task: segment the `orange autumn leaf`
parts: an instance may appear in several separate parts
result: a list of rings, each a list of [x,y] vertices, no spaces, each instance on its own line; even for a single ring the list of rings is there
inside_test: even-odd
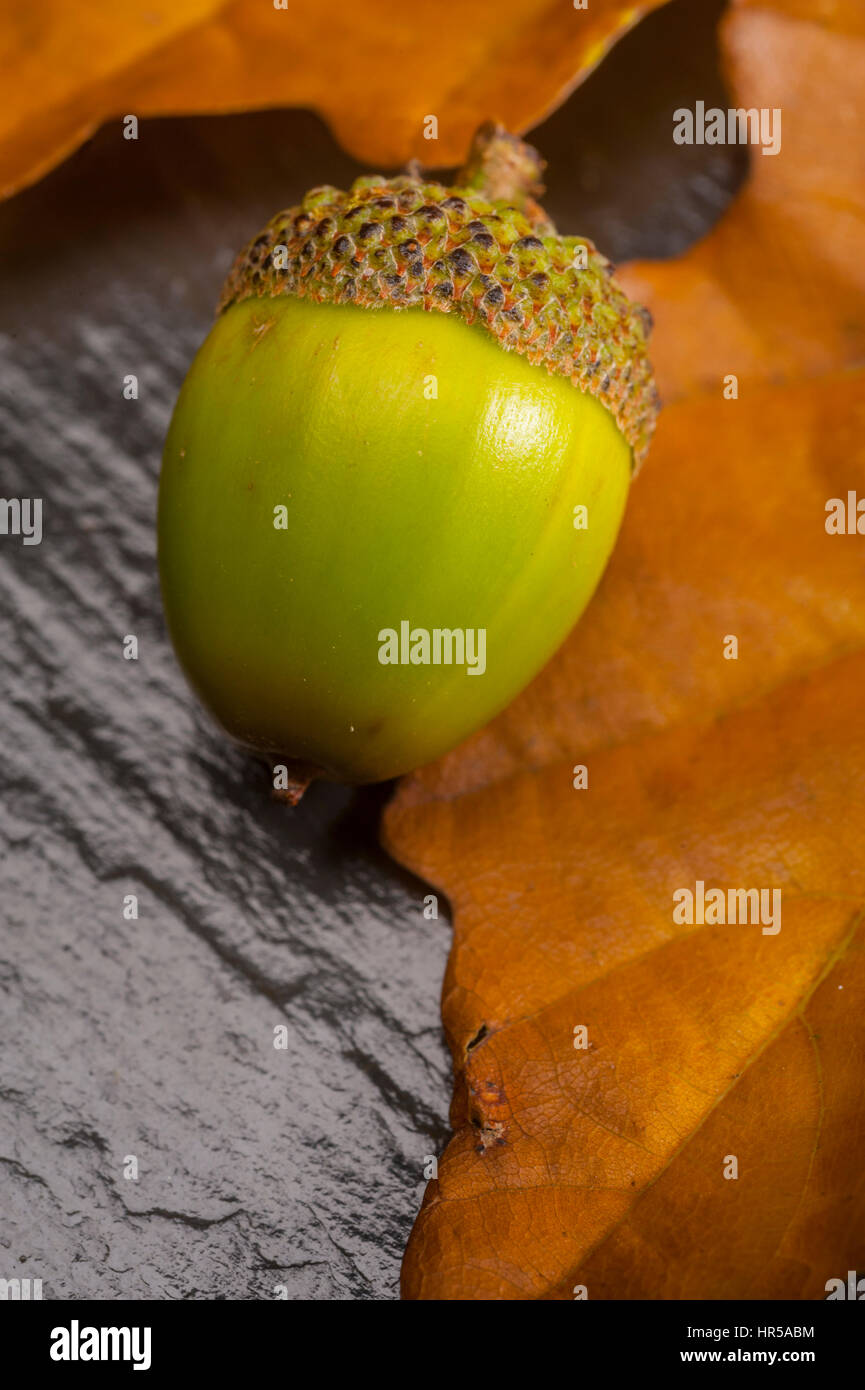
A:
[[[279,9],[269,0],[182,0],[164,9],[140,1],[119,7],[102,0],[71,6],[56,1],[36,8],[19,0],[0,14],[0,88],[5,92],[0,124],[0,196],[7,196],[43,175],[106,121],[127,114],[146,116],[228,112],[286,106],[309,108],[321,114],[345,148],[365,164],[393,167],[415,157],[432,166],[460,164],[476,126],[491,117],[518,131],[545,117],[602,58],[609,46],[661,0],[595,0],[584,10],[567,3],[551,8],[545,0],[500,0],[493,8],[476,0],[441,0],[433,14],[378,0],[361,5],[295,0]],[[424,122],[430,115],[439,119],[437,140],[425,139]]]
[[[173,0],[172,5],[158,8],[149,0],[133,0],[119,8],[105,0],[69,5],[66,0],[49,0],[39,6],[7,3],[0,14],[0,90],[4,95],[0,111],[0,197],[6,197],[41,177],[88,138],[105,118],[135,110],[121,100],[116,107],[105,101],[107,92],[121,97],[125,75],[139,60],[172,45],[187,29],[194,28],[219,9],[219,0]]]
[[[648,464],[634,487],[619,544],[591,609],[558,656],[511,708],[457,751],[402,783],[385,819],[385,840],[396,857],[450,896],[455,938],[443,992],[443,1020],[455,1062],[454,1132],[416,1223],[404,1263],[404,1295],[424,1299],[572,1299],[584,1286],[590,1298],[823,1298],[828,1280],[865,1265],[865,1189],[859,1157],[865,1135],[863,1003],[865,999],[865,558],[861,537],[826,533],[826,501],[865,493],[865,189],[857,131],[865,114],[865,37],[849,4],[822,4],[815,19],[779,4],[736,6],[722,27],[735,106],[783,107],[783,148],[775,160],[753,151],[751,179],[715,233],[677,262],[631,268],[656,317],[655,352],[669,397]],[[673,895],[717,889],[767,889],[761,921],[728,925],[682,921]],[[738,375],[738,400],[722,396],[726,374]],[[575,766],[588,767],[588,789],[573,789]],[[731,635],[738,639],[738,660],[723,659]]]
[[[426,810],[426,846],[412,838],[411,866],[440,882],[443,862],[456,917],[456,946],[443,993],[446,1025],[459,1070],[454,1139],[443,1158],[410,1242],[404,1274],[406,1296],[426,1298],[569,1298],[584,1283],[590,1296],[687,1297],[820,1297],[827,1278],[862,1263],[865,1193],[859,1157],[865,1132],[860,1079],[865,1053],[860,1020],[865,959],[863,825],[849,811],[865,794],[865,732],[860,715],[865,658],[859,654],[720,721],[681,727],[595,755],[590,764],[591,803],[585,811],[560,764]],[[672,893],[699,880],[708,885],[774,885],[782,894],[781,930],[764,936],[760,926],[676,926]],[[696,1218],[696,1208],[734,1212],[708,1228]],[[739,1177],[726,1194],[723,1167],[730,1154],[738,1159]],[[795,1097],[774,1125],[779,1088]],[[845,1098],[840,1112],[825,1105],[828,1085]],[[827,1152],[822,1127],[827,1118],[835,1130],[836,1146]],[[574,1048],[577,1027],[587,1029],[588,1049]],[[751,1100],[745,1108],[737,1082],[746,1078]],[[662,1180],[675,1201],[657,1194]],[[412,830],[396,824],[401,843]]]
[[[715,385],[725,373],[776,381],[865,360],[865,257],[862,250],[865,213],[865,153],[862,88],[865,47],[865,7],[856,0],[832,0],[822,6],[791,4],[792,16],[752,2],[729,13],[723,27],[729,79],[741,98],[736,105],[780,110],[782,143],[778,155],[754,152],[748,184],[728,217],[687,255],[669,263],[635,263],[621,279],[631,295],[664,315],[664,330],[656,336],[653,359],[663,398]]]

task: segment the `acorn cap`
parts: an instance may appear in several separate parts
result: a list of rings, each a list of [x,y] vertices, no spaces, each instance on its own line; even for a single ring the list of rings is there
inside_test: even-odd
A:
[[[635,471],[646,455],[660,407],[647,349],[652,319],[647,309],[630,301],[613,277],[613,267],[587,237],[560,236],[533,197],[541,191],[542,162],[534,149],[489,122],[476,134],[469,160],[451,189],[411,173],[388,179],[375,175],[358,179],[347,193],[326,185],[309,191],[299,206],[277,214],[237,258],[223,288],[219,312],[246,298],[291,295],[325,303],[353,303],[369,309],[420,307],[458,315],[468,324],[482,323],[504,349],[515,351],[595,397],[610,411],[632,450]]]

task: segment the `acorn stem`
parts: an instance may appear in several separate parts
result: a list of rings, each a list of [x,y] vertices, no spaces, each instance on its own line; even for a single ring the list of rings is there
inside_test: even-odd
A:
[[[542,178],[545,162],[535,148],[508,132],[501,124],[487,120],[475,133],[466,163],[456,176],[456,186],[475,191],[490,201],[502,201],[521,210],[534,206],[534,199],[544,192]]]

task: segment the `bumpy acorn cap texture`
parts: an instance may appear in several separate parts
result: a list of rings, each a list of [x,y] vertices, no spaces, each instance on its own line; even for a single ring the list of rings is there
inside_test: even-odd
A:
[[[476,134],[469,160],[451,189],[411,173],[388,179],[377,176],[358,178],[347,193],[326,185],[311,190],[297,207],[278,213],[236,259],[224,286],[219,311],[250,297],[294,296],[324,303],[353,303],[368,309],[417,306],[458,315],[468,324],[481,323],[504,349],[517,352],[595,397],[611,412],[632,450],[635,470],[646,455],[660,407],[647,349],[652,320],[648,310],[630,301],[613,278],[613,267],[586,237],[560,236],[535,200],[543,165],[536,151],[490,122]]]

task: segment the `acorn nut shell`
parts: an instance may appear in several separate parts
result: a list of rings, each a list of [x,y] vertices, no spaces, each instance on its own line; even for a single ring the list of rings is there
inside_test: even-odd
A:
[[[167,622],[180,663],[203,704],[233,738],[287,768],[284,792],[293,801],[313,774],[348,782],[381,781],[433,760],[493,717],[533,678],[568,634],[594,591],[616,539],[632,474],[645,456],[659,406],[646,350],[650,318],[617,287],[609,264],[586,238],[559,237],[536,201],[541,165],[534,150],[494,126],[480,130],[469,162],[451,189],[412,175],[358,180],[348,192],[314,188],[297,208],[278,214],[238,257],[225,285],[216,321],[188,371],[165,445],[159,497],[159,568]]]

